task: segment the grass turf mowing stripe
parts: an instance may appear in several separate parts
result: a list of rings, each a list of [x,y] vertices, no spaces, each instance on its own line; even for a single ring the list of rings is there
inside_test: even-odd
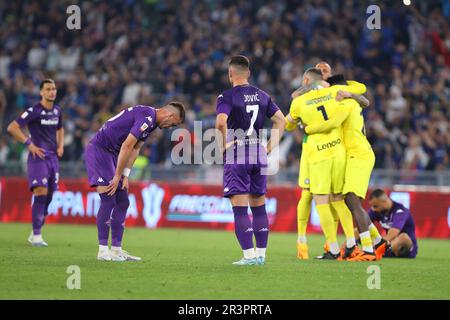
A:
[[[233,232],[198,230],[128,228],[124,237],[124,249],[143,258],[143,262],[100,262],[96,260],[97,246],[96,226],[62,225],[46,225],[43,230],[44,239],[49,243],[49,248],[34,248],[27,245],[26,240],[30,230],[30,224],[0,224],[0,299],[450,299],[450,240],[419,239],[420,250],[417,259],[384,259],[375,263],[320,261],[315,260],[299,261],[296,257],[296,234],[274,233],[270,234],[266,266],[234,267],[230,263],[241,258],[241,252]],[[81,270],[81,290],[69,290],[65,284],[69,276],[66,272],[68,265],[78,265]],[[376,264],[381,269],[381,290],[368,290],[367,285],[367,266]],[[318,234],[308,238],[311,256],[321,255],[324,238]]]

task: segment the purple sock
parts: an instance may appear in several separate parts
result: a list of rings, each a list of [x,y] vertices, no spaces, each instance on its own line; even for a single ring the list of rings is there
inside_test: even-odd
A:
[[[46,198],[46,202],[44,215],[47,216],[48,214],[48,209],[50,204],[52,200],[53,195],[53,191],[49,190],[47,195]]]
[[[267,246],[269,231],[269,224],[267,215],[265,205],[255,207],[251,207],[253,215],[253,225],[254,233],[256,241],[256,248],[266,248]]]
[[[129,205],[128,194],[126,190],[116,190],[116,205],[114,209],[113,213],[111,217],[111,230],[112,246],[121,247],[122,239],[125,227],[124,227],[126,215]]]
[[[241,246],[242,250],[245,250],[253,248],[253,230],[251,222],[247,212],[248,207],[241,207],[237,206],[233,208],[235,224],[235,233],[239,242]]]
[[[111,214],[116,204],[115,196],[108,196],[107,193],[101,193],[100,196],[101,202],[99,210],[97,214],[97,222],[98,236],[99,244],[106,246],[108,245],[109,233],[111,221]]]
[[[41,234],[41,229],[44,222],[45,216],[44,217],[46,201],[47,195],[42,195],[44,196],[34,196],[34,200],[32,206],[32,217],[33,235],[37,235]]]

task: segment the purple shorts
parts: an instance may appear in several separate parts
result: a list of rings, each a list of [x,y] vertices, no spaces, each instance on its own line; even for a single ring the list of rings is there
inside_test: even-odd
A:
[[[117,165],[117,157],[114,153],[110,152],[105,149],[95,145],[91,143],[89,143],[85,151],[85,161],[90,187],[99,186],[107,186],[113,178],[115,174],[115,170]]]
[[[45,187],[49,189],[54,191],[58,189],[59,171],[59,165],[58,158],[56,154],[52,154],[46,153],[46,158],[43,160],[38,157],[34,158],[30,152],[27,162],[28,172],[28,181],[30,190],[33,190],[34,187]]]
[[[223,183],[224,197],[229,197],[238,194],[242,194],[263,195],[266,193],[267,185],[267,176],[260,173],[263,165],[262,164],[230,164],[224,163]]]

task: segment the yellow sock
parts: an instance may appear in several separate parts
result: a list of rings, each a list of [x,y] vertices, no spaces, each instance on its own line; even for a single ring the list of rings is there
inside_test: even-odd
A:
[[[302,189],[301,198],[298,203],[297,208],[298,235],[298,241],[306,244],[306,230],[311,208],[312,195],[309,190]]]
[[[373,249],[371,236],[369,231],[367,231],[360,234],[361,243],[363,248],[363,251],[368,252],[374,252]]]
[[[333,216],[331,210],[331,206],[328,204],[319,204],[321,205],[316,205],[316,208],[320,219],[320,223],[327,242],[330,245],[337,242],[337,235],[334,228],[334,221]]]
[[[378,230],[374,224],[373,223],[369,225],[369,229],[371,238],[373,240],[374,244],[378,244],[380,242],[382,238]]]
[[[334,222],[334,228],[336,235],[337,235],[339,223],[339,216],[336,210],[331,206],[330,206]]]
[[[335,201],[330,203],[333,210],[335,210],[339,217],[340,222],[347,240],[347,247],[352,247],[356,244],[355,239],[353,219],[352,215],[350,211],[343,200]]]

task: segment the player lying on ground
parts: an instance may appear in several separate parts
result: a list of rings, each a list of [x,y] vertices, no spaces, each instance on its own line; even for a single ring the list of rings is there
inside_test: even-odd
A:
[[[33,194],[32,213],[32,231],[27,241],[33,246],[38,247],[43,247],[48,245],[43,239],[41,232],[45,219],[48,214],[48,208],[53,196],[53,192],[57,190],[59,177],[59,168],[58,157],[63,157],[64,130],[62,126],[62,117],[61,108],[54,104],[57,93],[55,82],[50,79],[45,79],[40,84],[40,91],[41,101],[37,104],[29,108],[8,125],[7,131],[18,141],[24,144],[28,147],[29,153],[27,163],[27,169],[29,187]],[[22,130],[23,126],[28,128],[31,137],[27,137]]]
[[[122,249],[122,240],[126,215],[129,204],[128,193],[128,177],[134,162],[139,154],[140,149],[151,132],[157,128],[168,128],[176,126],[182,123],[185,117],[185,110],[183,104],[176,102],[172,102],[159,109],[143,105],[127,108],[107,121],[90,141],[85,150],[85,160],[90,186],[95,187],[100,196],[101,202],[97,217],[97,223],[99,247],[97,258],[104,261],[129,261],[142,260],[138,257],[132,256]],[[111,228],[111,250],[107,247]]]
[[[418,253],[418,245],[415,232],[415,225],[410,211],[401,204],[390,199],[384,191],[380,189],[376,189],[371,194],[369,198],[369,203],[371,207],[368,213],[372,222],[378,221],[386,233],[383,240],[380,235],[375,239],[375,243],[387,242],[388,244],[382,247],[384,249],[379,253],[386,257],[394,257],[415,258]]]
[[[306,127],[304,132],[307,134],[326,133],[337,128],[342,128],[343,138],[347,156],[343,192],[346,204],[352,213],[357,226],[363,249],[358,255],[349,260],[355,259],[362,260],[372,260],[374,251],[371,236],[371,231],[374,237],[379,236],[376,228],[371,222],[369,216],[362,206],[362,201],[366,195],[372,170],[375,162],[375,157],[370,144],[365,135],[365,129],[364,120],[361,107],[352,97],[348,92],[340,92],[340,96],[348,99],[342,100],[336,112],[328,115],[328,119]],[[336,75],[327,79],[331,86],[346,84],[345,78],[341,75]],[[386,245],[384,240],[374,246],[376,252],[383,250],[382,246]],[[383,256],[380,252],[376,257],[379,259]]]
[[[221,150],[224,150],[224,169],[223,178],[224,196],[230,198],[234,213],[235,233],[243,252],[244,257],[233,265],[264,265],[269,232],[269,224],[265,204],[265,196],[267,185],[267,178],[264,172],[267,162],[267,154],[277,146],[284,131],[285,121],[283,114],[267,93],[249,84],[248,80],[250,76],[249,61],[245,56],[235,56],[230,59],[228,74],[232,88],[219,95],[217,101],[217,110],[216,127],[220,132]],[[265,118],[270,118],[273,122],[272,134],[267,150],[261,145],[260,136],[260,131],[264,126]],[[248,215],[248,208],[249,204],[253,215],[253,222]],[[256,241],[256,252],[253,243],[253,234]]]
[[[302,157],[306,157],[305,165],[309,183],[309,188],[314,198],[321,223],[329,248],[321,258],[326,259],[341,259],[339,247],[337,243],[337,221],[340,220],[347,238],[347,244],[344,259],[351,255],[356,249],[352,217],[341,195],[344,181],[346,155],[340,128],[336,128],[327,133],[319,133],[307,136],[305,142],[307,147],[302,150]],[[343,90],[357,94],[363,94],[367,88],[362,84],[354,82],[352,86],[338,85],[327,88],[312,90],[296,98],[292,102],[289,114],[286,118],[288,122],[287,129],[292,130],[300,122],[304,125],[311,125],[328,119],[328,114],[334,113],[338,107],[338,103],[335,99],[339,90]],[[310,68],[305,72],[302,84],[306,86],[322,81],[321,70],[314,68]]]

